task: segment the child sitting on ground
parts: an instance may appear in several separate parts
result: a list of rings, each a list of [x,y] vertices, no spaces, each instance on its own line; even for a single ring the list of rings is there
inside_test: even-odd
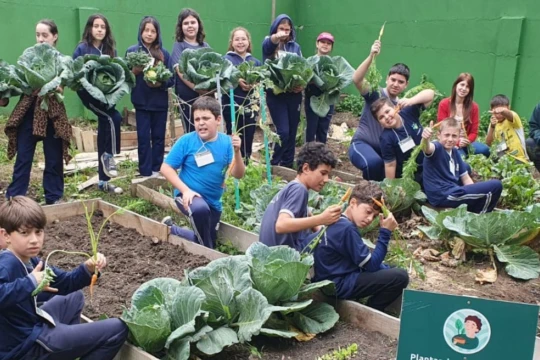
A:
[[[96,267],[100,270],[106,266],[106,258],[99,253],[96,261],[89,259],[71,272],[66,272],[55,267],[51,267],[56,276],[43,291],[57,294],[40,307],[36,306],[36,297],[31,295],[41,281],[45,273],[42,260],[37,257],[42,249],[45,233],[46,217],[41,207],[32,199],[22,196],[15,196],[0,205],[0,230],[8,248],[0,252],[0,334],[0,359],[95,359],[112,360],[120,349],[128,335],[128,327],[119,319],[109,319],[84,324],[80,323],[81,314],[84,304],[84,296],[81,289],[89,285]]]
[[[329,206],[323,213],[313,216],[308,215],[308,202],[309,190],[320,191],[329,180],[329,174],[336,164],[336,159],[334,155],[323,143],[309,142],[302,147],[297,157],[298,172],[297,177],[276,194],[268,206],[262,218],[259,241],[269,246],[286,245],[301,251],[301,240],[307,236],[307,231],[322,225],[330,225],[338,220],[342,209],[336,205]]]
[[[486,142],[490,147],[494,140],[498,142],[497,151],[498,155],[508,154],[520,162],[527,163],[528,159],[525,142],[525,136],[523,126],[519,115],[510,109],[509,98],[502,94],[493,96],[490,105],[492,115],[490,124],[486,139]]]
[[[168,216],[162,221],[171,227],[171,233],[213,249],[216,245],[217,232],[222,210],[221,198],[224,190],[224,185],[229,165],[233,164],[229,174],[238,179],[244,176],[245,168],[240,149],[242,140],[236,135],[230,137],[223,133],[218,133],[218,128],[222,120],[220,105],[216,99],[206,96],[202,96],[194,102],[192,109],[195,127],[195,131],[183,135],[174,145],[161,167],[161,174],[174,186],[177,207],[190,219],[193,231],[176,226]]]
[[[447,118],[441,122],[437,142],[430,142],[433,131],[433,121],[430,126],[424,129],[422,136],[422,145],[424,154],[423,173],[423,185],[429,203],[436,207],[456,208],[465,203],[468,211],[478,213],[490,212],[494,209],[502,193],[502,183],[498,180],[492,180],[474,183],[466,170],[465,164],[455,147],[460,135],[460,124],[455,118]]]
[[[385,178],[393,179],[402,177],[402,169],[404,164],[409,158],[415,146],[420,144],[422,131],[423,129],[419,119],[421,113],[425,106],[429,106],[434,96],[434,91],[430,89],[426,89],[411,98],[400,99],[398,105],[400,109],[396,111],[396,107],[392,101],[386,97],[380,98],[373,103],[370,109],[373,116],[380,124],[384,129],[380,137],[381,154],[385,164]],[[422,155],[416,159],[419,164],[415,179],[418,183],[421,183],[421,173]]]
[[[409,278],[405,270],[397,268],[392,268],[383,263],[388,247],[392,232],[398,225],[392,213],[385,219],[380,213],[381,209],[375,204],[373,199],[380,201],[383,195],[380,186],[376,183],[363,180],[360,184],[355,186],[350,197],[348,206],[339,220],[328,227],[320,242],[314,251],[314,281],[329,280],[335,282],[337,298],[358,300],[370,296],[367,305],[376,309],[382,311],[399,297],[408,284]],[[364,243],[358,229],[368,227],[378,215],[380,220],[379,238],[372,253]],[[312,234],[303,245],[308,245],[318,234]]]

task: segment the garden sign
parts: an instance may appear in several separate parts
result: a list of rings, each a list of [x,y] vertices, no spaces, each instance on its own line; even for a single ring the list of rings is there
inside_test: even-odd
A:
[[[440,294],[411,290],[404,290],[397,360],[456,360],[533,359],[539,310],[539,306],[535,305],[483,299],[474,297]]]

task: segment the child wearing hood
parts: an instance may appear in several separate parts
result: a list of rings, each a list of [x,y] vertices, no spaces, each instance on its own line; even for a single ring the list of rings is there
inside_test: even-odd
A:
[[[132,71],[136,76],[136,85],[131,94],[131,100],[136,110],[139,168],[140,175],[146,177],[158,175],[164,156],[166,125],[168,110],[168,88],[172,86],[174,79],[170,79],[166,82],[153,84],[144,80],[143,69],[136,67]],[[149,53],[152,57],[154,66],[161,62],[169,65],[169,54],[162,45],[160,26],[157,20],[151,16],[145,16],[140,23],[138,37],[138,44],[132,46],[127,49],[126,54],[139,51]]]
[[[239,85],[234,91],[234,101],[236,109],[235,114],[236,129],[240,130],[240,134],[242,141],[241,153],[245,163],[248,164],[252,151],[252,147],[255,131],[255,124],[257,117],[257,112],[253,111],[239,113],[239,106],[245,106],[249,108],[249,96],[253,86],[246,83],[245,79],[239,79]],[[244,62],[252,62],[254,66],[261,66],[262,62],[251,55],[252,48],[251,37],[250,33],[244,27],[236,27],[231,33],[228,51],[224,58],[231,61],[236,67]],[[232,127],[230,98],[228,94],[224,94],[222,101],[223,109],[223,116],[226,123],[227,130],[227,134],[232,134]]]
[[[294,159],[296,136],[297,131],[300,120],[300,109],[302,98],[303,87],[297,87],[291,92],[287,92],[275,95],[271,90],[267,91],[267,103],[272,120],[275,126],[281,142],[281,144],[275,144],[273,156],[271,162],[272,165],[279,165],[292,168]],[[262,45],[263,60],[270,59],[275,59],[285,55],[287,51],[302,56],[300,45],[295,41],[296,34],[292,20],[288,15],[282,14],[277,17],[272,24],[270,30],[270,35],[265,38]]]

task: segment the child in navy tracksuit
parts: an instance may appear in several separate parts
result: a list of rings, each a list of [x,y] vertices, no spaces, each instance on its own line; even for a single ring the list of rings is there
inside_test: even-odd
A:
[[[433,99],[434,95],[434,91],[430,89],[426,89],[409,99],[401,99],[398,106],[401,106],[401,110],[397,112],[394,104],[389,98],[380,98],[371,105],[371,113],[384,129],[380,137],[381,154],[385,164],[385,178],[392,179],[397,178],[401,178],[404,164],[408,161],[414,148],[421,143],[421,136],[423,129],[419,119],[421,112]],[[421,153],[416,160],[419,165],[415,174],[415,180],[421,184],[423,155]]]
[[[241,154],[246,164],[248,163],[252,152],[252,147],[255,131],[255,125],[257,116],[257,112],[249,110],[250,105],[250,101],[249,97],[252,86],[247,84],[244,79],[240,79],[238,87],[234,91],[234,100],[236,109],[235,114],[236,129],[240,131],[242,142]],[[263,65],[260,61],[251,55],[251,37],[249,33],[245,28],[237,27],[231,33],[228,51],[224,57],[233,63],[233,65],[237,66],[244,62],[251,62],[256,66]],[[223,111],[223,115],[227,128],[227,134],[232,134],[232,122],[231,115],[230,98],[228,94],[224,94],[222,98]],[[239,113],[239,106],[246,106],[243,114]]]
[[[329,111],[326,116],[321,117],[314,113],[311,107],[311,96],[321,96],[322,92],[315,84],[309,84],[306,88],[305,95],[306,130],[306,142],[315,141],[323,143],[326,143],[329,128],[334,109],[334,105],[331,105]],[[317,55],[321,56],[325,55],[329,56],[333,49],[334,39],[333,35],[327,32],[323,32],[318,36],[316,41]]]
[[[164,157],[165,139],[168,109],[168,88],[173,84],[173,78],[164,83],[147,83],[144,79],[143,69],[136,68],[132,70],[136,77],[136,85],[131,94],[131,100],[136,110],[139,168],[140,175],[145,177],[158,175]],[[150,54],[154,60],[154,66],[161,62],[167,65],[170,61],[169,53],[162,46],[160,27],[158,22],[154,17],[146,16],[141,20],[138,36],[138,44],[130,47],[125,54],[142,51]]]
[[[197,12],[192,9],[186,8],[181,11],[178,17],[176,28],[176,41],[173,46],[169,67],[175,69],[176,74],[174,77],[176,94],[180,99],[180,108],[182,115],[184,129],[184,133],[188,133],[194,131],[195,129],[191,107],[194,102],[201,94],[193,90],[194,84],[184,79],[178,69],[178,62],[183,51],[187,49],[198,49],[210,46],[204,41],[205,34],[202,22]]]
[[[495,208],[502,192],[502,183],[498,180],[492,180],[474,183],[467,172],[465,164],[455,147],[460,137],[461,124],[454,118],[448,118],[442,121],[438,135],[438,142],[429,142],[432,135],[432,123],[422,132],[422,145],[424,153],[423,174],[423,185],[429,203],[434,206],[454,208],[466,203],[468,211],[478,213],[490,212]]]
[[[281,143],[274,145],[274,151],[271,163],[273,165],[279,165],[292,168],[294,159],[296,135],[300,120],[300,110],[303,88],[299,87],[290,92],[282,93],[276,96],[271,90],[267,91],[267,103],[273,123],[276,127]],[[300,45],[295,42],[296,34],[291,18],[287,15],[283,14],[277,17],[272,24],[270,30],[270,35],[265,38],[262,45],[263,61],[278,58],[288,52],[302,56]]]
[[[94,98],[85,90],[81,89],[77,93],[84,106],[93,112],[98,118],[97,142],[99,163],[98,167],[99,179],[98,189],[107,192],[117,194],[122,192],[121,188],[108,183],[111,177],[115,177],[118,175],[115,162],[113,156],[120,152],[120,126],[122,118],[121,114],[116,110],[115,106],[109,107]],[[112,57],[116,57],[115,42],[107,19],[102,14],[94,14],[88,18],[81,41],[73,53],[73,59],[89,54],[98,55],[107,55]]]
[[[63,161],[70,159],[67,151],[69,147],[71,127],[68,120],[64,104],[57,102],[55,97],[51,97],[49,101],[49,111],[45,113],[39,106],[43,99],[36,96],[30,96],[22,95],[6,125],[5,132],[9,139],[8,148],[8,155],[10,159],[17,154],[11,183],[8,187],[6,193],[7,198],[19,195],[26,195],[29,185],[33,159],[37,142],[43,140],[43,147],[45,158],[45,168],[43,172],[43,186],[46,204],[53,204],[60,201],[64,192]],[[58,37],[58,27],[52,20],[43,19],[36,26],[36,42],[49,44],[55,47]],[[38,135],[34,127],[39,121],[43,121],[43,126],[45,130]],[[0,99],[0,106],[7,106],[10,99]],[[63,133],[58,131],[62,126],[64,129]]]
[[[326,231],[314,252],[314,281],[331,280],[336,284],[336,294],[338,299],[349,299],[356,300],[369,297],[367,305],[376,309],[382,311],[399,297],[407,286],[409,279],[406,271],[398,268],[392,268],[383,263],[387,252],[392,232],[398,225],[392,214],[385,218],[380,215],[381,208],[374,204],[373,198],[380,200],[383,194],[379,185],[373,182],[362,180],[361,184],[356,185],[351,194],[348,207],[337,222],[327,227]],[[380,227],[378,240],[375,248],[372,252],[364,243],[358,229],[369,226],[377,215],[380,219]],[[304,246],[308,245],[319,233],[315,233],[305,241]]]
[[[43,245],[46,217],[41,207],[31,199],[21,196],[16,196],[0,205],[0,230],[9,248],[0,252],[0,334],[0,360],[44,360],[48,359],[63,360],[72,360],[78,358],[82,360],[112,360],[115,356],[128,336],[128,327],[119,319],[109,319],[81,325],[81,314],[84,304],[84,296],[81,289],[89,285],[96,267],[101,270],[106,264],[106,258],[100,253],[96,261],[89,259],[69,273],[51,266],[56,276],[50,284],[43,289],[45,293],[57,293],[41,307],[37,306],[37,297],[31,295],[44,276],[43,261],[37,257]]]

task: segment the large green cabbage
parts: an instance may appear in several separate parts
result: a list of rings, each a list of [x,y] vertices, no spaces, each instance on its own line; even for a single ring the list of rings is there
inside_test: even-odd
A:
[[[313,67],[315,64],[316,59],[312,58],[308,61],[308,60],[296,54],[287,52],[285,55],[273,60],[267,59],[265,63],[267,65],[270,72],[270,79],[273,85],[273,92],[277,95],[284,92],[289,92],[298,87],[306,87],[313,76]]]
[[[342,56],[335,56],[331,57],[326,55],[320,56],[316,55],[307,59],[308,62],[314,64],[314,73],[312,81],[323,93],[318,96],[311,96],[310,106],[314,113],[323,118],[328,114],[330,107],[338,102],[341,90],[348,86],[352,82],[352,78],[354,73],[354,69]]]
[[[15,67],[12,65],[7,64],[7,63],[0,59],[0,99],[12,97],[22,94],[23,85],[16,73]]]
[[[258,83],[268,77],[270,74],[266,65],[259,66],[255,66],[253,61],[246,61],[237,66],[240,73],[239,78],[244,79],[247,84],[250,85]]]
[[[196,85],[193,90],[200,90],[211,91],[217,89],[216,75],[218,75],[221,89],[222,92],[226,92],[237,87],[240,76],[240,72],[231,62],[209,48],[200,48],[195,50],[191,49],[187,49],[183,51],[178,64],[178,68],[184,79]]]
[[[76,59],[73,64],[71,70],[76,80],[67,83],[73,90],[77,91],[83,88],[95,99],[109,107],[111,107],[118,103],[123,96],[129,93],[131,88],[135,87],[135,77],[129,69],[123,59],[117,57],[113,58],[107,55],[86,55]]]

